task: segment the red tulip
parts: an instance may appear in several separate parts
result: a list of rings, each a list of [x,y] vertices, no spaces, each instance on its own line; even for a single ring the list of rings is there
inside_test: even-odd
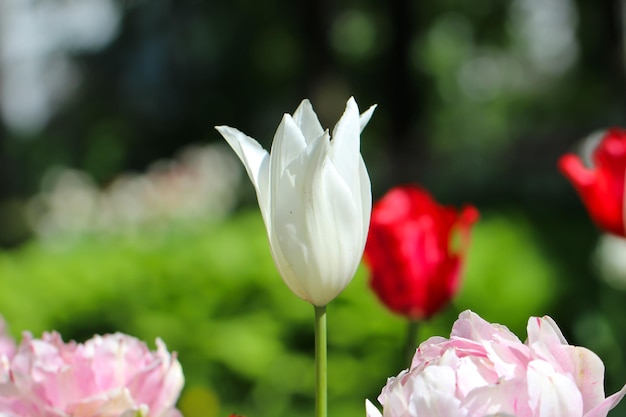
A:
[[[443,307],[457,293],[462,263],[469,245],[471,225],[478,219],[478,212],[473,206],[467,206],[458,211],[453,208],[441,206],[422,188],[410,185],[393,188],[375,204],[372,212],[370,228],[365,250],[365,261],[371,272],[371,287],[383,303],[392,311],[414,320],[429,318]],[[459,242],[453,242],[457,232],[461,232]]]
[[[626,237],[624,197],[626,162],[626,130],[615,128],[606,132],[591,155],[592,167],[585,166],[579,156],[570,153],[561,157],[559,161],[559,167],[561,171],[572,183],[587,209],[591,218],[599,228],[616,235]]]

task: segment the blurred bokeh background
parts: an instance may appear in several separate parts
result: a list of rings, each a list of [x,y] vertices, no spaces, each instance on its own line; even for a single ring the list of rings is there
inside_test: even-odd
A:
[[[571,186],[555,169],[559,155],[577,149],[587,135],[610,126],[626,126],[626,0],[417,1],[241,0],[0,0],[0,308],[13,334],[58,329],[66,339],[84,340],[95,333],[122,331],[151,342],[159,335],[180,357],[188,381],[179,405],[187,417],[227,416],[231,411],[253,417],[312,416],[313,374],[313,308],[290,293],[274,269],[254,193],[238,161],[212,128],[219,123],[236,126],[268,147],[283,112],[293,112],[303,97],[310,98],[324,126],[332,127],[352,94],[363,109],[376,102],[379,107],[362,136],[362,151],[371,175],[375,199],[396,183],[416,182],[426,186],[444,204],[474,203],[480,211],[460,293],[450,307],[420,328],[419,338],[447,334],[458,312],[470,308],[489,320],[507,325],[524,340],[527,316],[549,314],[560,324],[569,342],[591,348],[606,362],[606,392],[613,393],[626,382],[626,244],[603,237],[592,225]],[[331,416],[364,416],[364,398],[375,399],[386,380],[407,365],[400,362],[406,323],[383,308],[368,289],[366,270],[361,270],[347,291],[329,307],[330,409]],[[611,415],[626,415],[626,406]]]

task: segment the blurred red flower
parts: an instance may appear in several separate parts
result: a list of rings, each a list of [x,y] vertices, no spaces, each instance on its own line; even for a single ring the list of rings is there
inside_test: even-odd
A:
[[[470,228],[479,216],[477,209],[471,206],[465,206],[459,212],[455,208],[440,206],[426,190],[414,185],[408,185],[393,188],[380,200],[374,204],[364,258],[371,273],[371,286],[378,297],[390,310],[413,320],[429,318],[443,307],[457,292],[462,263],[470,242]]]
[[[586,166],[578,155],[569,153],[562,156],[559,160],[558,164],[561,171],[570,181],[578,193],[590,216],[597,226],[605,231],[626,238],[624,196],[626,161],[626,130],[614,128],[607,131],[593,151],[591,157],[591,166]]]

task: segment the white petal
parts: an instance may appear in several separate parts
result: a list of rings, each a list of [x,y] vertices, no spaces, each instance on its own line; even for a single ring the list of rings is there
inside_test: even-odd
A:
[[[352,97],[347,103],[345,111],[333,130],[332,137],[331,148],[329,156],[338,171],[348,186],[350,190],[354,190],[358,188],[359,159],[361,158],[360,151],[360,136],[359,113],[357,105]]]
[[[495,338],[512,342],[519,345],[521,342],[517,337],[504,326],[497,324],[493,324],[488,322],[475,313],[470,310],[466,310],[459,314],[459,318],[454,322],[450,337],[457,337],[464,338],[480,342],[487,340],[491,340]]]
[[[601,359],[593,352],[583,347],[571,346],[566,346],[568,352],[570,356],[572,364],[571,374],[573,375],[575,382],[582,394],[584,407],[583,412],[587,412],[605,400],[604,387],[604,365]]]
[[[527,370],[527,377],[529,404],[536,417],[581,417],[583,408],[582,397],[575,383],[566,375],[558,373],[550,363],[540,360],[534,360],[529,363]]]
[[[316,114],[313,110],[310,100],[304,99],[293,114],[293,119],[301,131],[307,144],[308,144],[323,134],[324,130],[322,127]]]
[[[322,168],[313,179],[311,186],[312,202],[307,220],[307,228],[312,242],[311,255],[313,262],[317,265],[319,285],[311,281],[309,291],[316,305],[325,305],[333,299],[348,285],[355,273],[362,255],[362,223],[360,218],[361,206],[357,207],[350,196],[350,191],[332,163],[327,159]]]
[[[301,131],[300,130],[290,115],[286,114],[283,117],[274,137],[271,150],[270,157],[271,187],[275,187],[275,182],[278,181],[282,174],[290,163],[300,155],[306,149],[307,145]]]
[[[215,126],[217,130],[225,139],[243,163],[250,179],[255,187],[258,201],[261,212],[267,227],[271,219],[269,215],[269,162],[270,156],[261,146],[257,141],[238,130],[227,126]]]
[[[314,141],[311,147],[289,166],[272,192],[275,240],[288,264],[281,271],[285,280],[292,290],[306,300],[316,305],[325,305],[339,294],[349,282],[354,274],[361,256],[360,242],[355,242],[355,234],[361,233],[360,208],[355,205],[350,196],[351,192],[327,156],[329,145],[326,136]]]
[[[361,130],[361,133],[368,123],[377,105],[372,105],[367,111],[363,112],[360,116],[360,132]]]
[[[471,391],[463,400],[463,406],[468,412],[467,417],[506,416],[529,416],[533,415],[528,404],[529,403],[525,378],[517,378],[509,380],[503,380],[495,384],[485,385]]]
[[[272,177],[271,196],[271,209],[273,220],[273,226],[269,233],[270,243],[273,257],[278,270],[288,287],[301,298],[310,301],[304,283],[308,278],[307,274],[303,275],[309,260],[309,251],[310,241],[305,235],[306,229],[304,221],[307,202],[303,183],[310,174],[306,172],[313,158],[320,159],[325,156],[329,145],[327,136],[322,136],[316,140],[291,164],[290,168]]]
[[[367,399],[366,400],[366,405],[365,403],[366,409],[366,417],[382,417],[382,415],[378,409]]]
[[[546,316],[542,317],[531,317],[528,322],[527,328],[528,338],[528,344],[531,345],[539,341],[549,345],[555,344],[568,345],[566,340],[555,321],[550,316]]]
[[[360,203],[361,208],[360,217],[362,227],[361,231],[362,233],[361,238],[361,247],[360,252],[363,252],[368,234],[371,215],[372,205],[371,185],[369,176],[364,162],[362,158],[360,158],[359,165],[359,194],[354,196],[357,207]]]
[[[456,380],[454,372],[451,368],[439,366],[429,366],[414,379],[414,384],[412,388],[412,398],[408,403],[409,415],[422,416],[453,417],[463,416],[467,413],[460,408],[460,401],[455,397],[456,384]]]

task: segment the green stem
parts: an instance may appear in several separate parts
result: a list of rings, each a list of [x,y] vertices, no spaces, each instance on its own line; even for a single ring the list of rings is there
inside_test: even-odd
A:
[[[327,417],[327,333],[326,306],[314,306],[315,310],[315,376],[316,384],[315,407],[315,417]]]
[[[404,353],[404,360],[405,358],[404,366],[410,366],[413,357],[415,353],[417,341],[418,325],[419,322],[416,320],[409,319],[408,323],[407,332],[407,336]]]

